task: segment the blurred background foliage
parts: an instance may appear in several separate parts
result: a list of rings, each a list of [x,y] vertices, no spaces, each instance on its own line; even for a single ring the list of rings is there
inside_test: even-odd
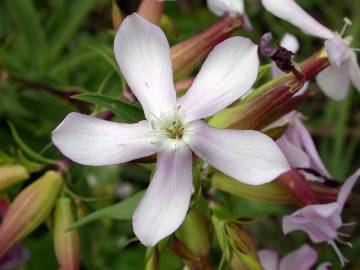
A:
[[[33,151],[55,159],[60,158],[60,154],[50,143],[50,133],[69,112],[78,111],[89,113],[94,112],[94,105],[70,98],[72,93],[92,92],[101,93],[118,98],[124,88],[124,83],[119,75],[112,52],[114,33],[111,17],[111,0],[1,0],[0,5],[0,150],[23,160],[31,166],[37,165],[23,155],[24,149],[20,150],[19,143],[11,134],[7,121],[12,121],[23,140]],[[360,94],[352,89],[346,100],[339,102],[330,101],[320,92],[316,90],[316,95],[302,106],[301,110],[308,119],[305,124],[310,128],[324,161],[334,178],[342,181],[360,165]],[[77,204],[77,211],[80,216],[118,201],[147,186],[152,166],[126,165],[98,168],[75,165],[71,167],[69,187]],[[145,248],[136,242],[130,242],[133,237],[130,221],[101,220],[81,227],[82,263],[84,269],[144,269]],[[238,215],[258,218],[257,226],[248,226],[259,248],[275,248],[284,254],[298,247],[308,239],[301,233],[295,233],[283,238],[280,225],[281,215],[290,210],[282,206],[256,203],[220,192],[215,195],[221,202]],[[176,33],[166,26],[165,31],[172,45],[200,32],[219,19],[206,9],[206,1],[194,0],[166,1],[165,13],[175,25]],[[301,42],[301,49],[295,60],[301,60],[321,49],[321,41],[305,35],[289,24],[279,20],[264,11],[258,0],[247,0],[246,9],[254,28],[254,32],[236,31],[238,35],[249,36],[256,44],[263,33],[271,31],[277,41],[287,32],[295,34]],[[349,31],[354,37],[354,47],[360,47],[360,1],[316,0],[297,0],[305,9],[330,28],[340,31],[343,25],[343,17],[348,17],[354,22]],[[30,248],[31,260],[20,269],[58,269],[52,246],[52,237],[46,226],[42,224],[24,243]],[[160,270],[181,269],[181,261],[168,248],[161,253]],[[345,255],[360,269],[360,232],[352,232],[353,249],[343,248]],[[139,1],[133,0],[118,0],[118,4],[124,15],[135,12]],[[321,253],[320,261],[327,260],[339,265],[330,246],[323,244],[318,246]],[[218,245],[214,243],[210,259],[216,266],[221,256]],[[356,209],[344,219],[355,221],[360,209]],[[10,194],[15,195],[28,182],[11,188]],[[102,111],[98,105],[95,110]],[[310,87],[317,89],[314,83]]]

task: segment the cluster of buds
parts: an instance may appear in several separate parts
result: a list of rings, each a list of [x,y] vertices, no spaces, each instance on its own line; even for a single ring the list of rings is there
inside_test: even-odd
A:
[[[41,177],[37,179],[20,192],[9,206],[6,200],[1,200],[0,209],[3,216],[2,222],[0,226],[0,264],[5,263],[12,265],[17,265],[25,261],[29,257],[29,253],[23,246],[20,241],[26,237],[50,217],[53,210],[55,207],[54,218],[54,242],[55,252],[61,269],[66,270],[73,270],[80,269],[79,241],[77,231],[67,231],[74,221],[71,205],[71,199],[59,196],[63,188],[63,178],[60,173],[53,171],[47,171]],[[24,168],[19,165],[10,165],[0,168],[6,172],[2,176],[4,180],[13,183],[26,179],[30,176]]]

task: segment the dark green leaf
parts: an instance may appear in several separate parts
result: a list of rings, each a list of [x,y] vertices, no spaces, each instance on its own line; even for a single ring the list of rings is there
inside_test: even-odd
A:
[[[137,122],[144,119],[144,115],[143,110],[139,106],[122,101],[111,97],[98,94],[92,94],[80,94],[72,96],[72,98],[100,105],[104,107],[112,112],[123,120],[129,123]]]
[[[57,161],[44,157],[33,150],[22,140],[17,131],[14,125],[10,122],[8,122],[8,124],[11,130],[13,136],[16,142],[19,146],[27,155],[35,160],[48,164],[53,164]]]

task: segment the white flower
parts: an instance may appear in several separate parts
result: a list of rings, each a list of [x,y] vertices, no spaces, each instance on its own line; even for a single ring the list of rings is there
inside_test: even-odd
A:
[[[225,16],[223,15],[229,14],[230,16],[234,16],[243,15],[245,11],[244,10],[244,0],[207,0],[207,5],[208,7],[215,15],[220,16]]]
[[[256,45],[246,38],[238,37],[231,38],[218,45],[209,55],[191,87],[183,97],[177,99],[174,87],[169,45],[164,34],[160,28],[148,22],[135,13],[124,20],[116,35],[114,47],[116,59],[128,84],[142,105],[145,113],[146,120],[135,124],[123,124],[106,121],[77,113],[70,113],[53,132],[52,140],[63,154],[77,163],[98,166],[122,163],[157,153],[157,168],[149,186],[133,215],[133,228],[136,235],[144,245],[151,246],[172,233],[180,226],[186,215],[193,187],[192,180],[192,152],[217,169],[234,178],[249,184],[257,185],[269,182],[290,168],[287,161],[275,143],[268,137],[257,131],[222,130],[210,127],[201,120],[223,109],[245,94],[256,80],[259,64]]]
[[[261,0],[265,8],[276,16],[287,21],[300,28],[303,32],[313,36],[321,38],[325,40],[325,46],[331,65],[320,73],[317,77],[317,83],[326,95],[335,100],[339,100],[343,99],[347,96],[350,81],[360,92],[360,70],[355,52],[356,51],[349,47],[353,37],[342,37],[346,29],[346,26],[351,23],[346,19],[346,24],[343,30],[340,34],[332,31],[318,22],[305,11],[293,0]]]

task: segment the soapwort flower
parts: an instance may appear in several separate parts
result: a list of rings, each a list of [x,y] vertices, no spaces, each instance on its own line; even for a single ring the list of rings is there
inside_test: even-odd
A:
[[[286,270],[290,269],[305,270],[310,270],[316,262],[318,256],[316,250],[308,245],[303,245],[303,246],[291,252],[281,259],[280,260],[279,255],[275,250],[269,249],[265,249],[258,251],[258,255],[261,263],[265,270]],[[325,270],[329,269],[330,263],[325,262],[318,266],[316,270]]]
[[[207,5],[208,7],[215,15],[220,16],[228,15],[233,16],[243,15],[245,11],[244,8],[244,0],[207,0]]]
[[[243,26],[244,30],[248,31],[252,31],[252,25],[248,16],[246,15],[245,10],[245,5],[244,0],[207,0],[207,5],[210,11],[212,11],[215,15],[220,16],[240,17],[241,16],[243,20]]]
[[[345,19],[345,25],[340,34],[339,33],[332,31],[318,22],[305,11],[293,0],[279,0],[275,1],[271,0],[262,0],[264,7],[270,12],[276,16],[287,21],[300,28],[305,33],[325,40],[325,46],[328,56],[330,62],[330,66],[323,70],[317,77],[317,83],[326,95],[335,100],[341,100],[347,95],[350,81],[360,92],[360,70],[355,51],[357,50],[350,47],[352,36],[343,37],[347,27],[351,22],[347,19]]]
[[[304,231],[314,243],[327,242],[333,247],[339,258],[342,266],[348,261],[341,253],[335,242],[342,243],[351,246],[351,243],[340,238],[349,236],[337,230],[344,226],[353,225],[353,223],[343,223],[342,221],[341,214],[348,197],[353,187],[360,176],[360,168],[353,175],[348,178],[342,186],[338,195],[337,201],[335,202],[324,204],[309,205],[300,209],[288,216],[283,216],[283,232],[287,234],[293,231],[300,230]]]
[[[323,163],[319,155],[311,135],[305,126],[302,121],[303,116],[299,112],[294,111],[284,116],[267,128],[267,129],[288,124],[285,132],[276,142],[286,157],[291,167],[296,168],[301,170],[307,180],[312,180],[322,182],[326,179],[332,178],[330,174]]]
[[[125,19],[116,34],[114,48],[116,59],[128,84],[144,109],[146,120],[133,124],[123,124],[110,122],[77,113],[70,113],[53,132],[52,140],[64,155],[76,162],[87,165],[99,166],[122,163],[157,153],[157,168],[148,188],[133,214],[133,228],[136,235],[144,245],[151,246],[172,233],[180,226],[186,215],[192,192],[192,151],[203,160],[224,173],[240,181],[254,185],[267,183],[289,169],[289,165],[280,150],[270,138],[260,132],[247,130],[228,130],[213,128],[201,120],[223,109],[245,94],[256,80],[259,62],[257,54],[257,46],[247,39],[240,37],[233,37],[217,45],[209,55],[191,87],[184,96],[177,99],[174,87],[169,45],[162,30],[134,13]]]

